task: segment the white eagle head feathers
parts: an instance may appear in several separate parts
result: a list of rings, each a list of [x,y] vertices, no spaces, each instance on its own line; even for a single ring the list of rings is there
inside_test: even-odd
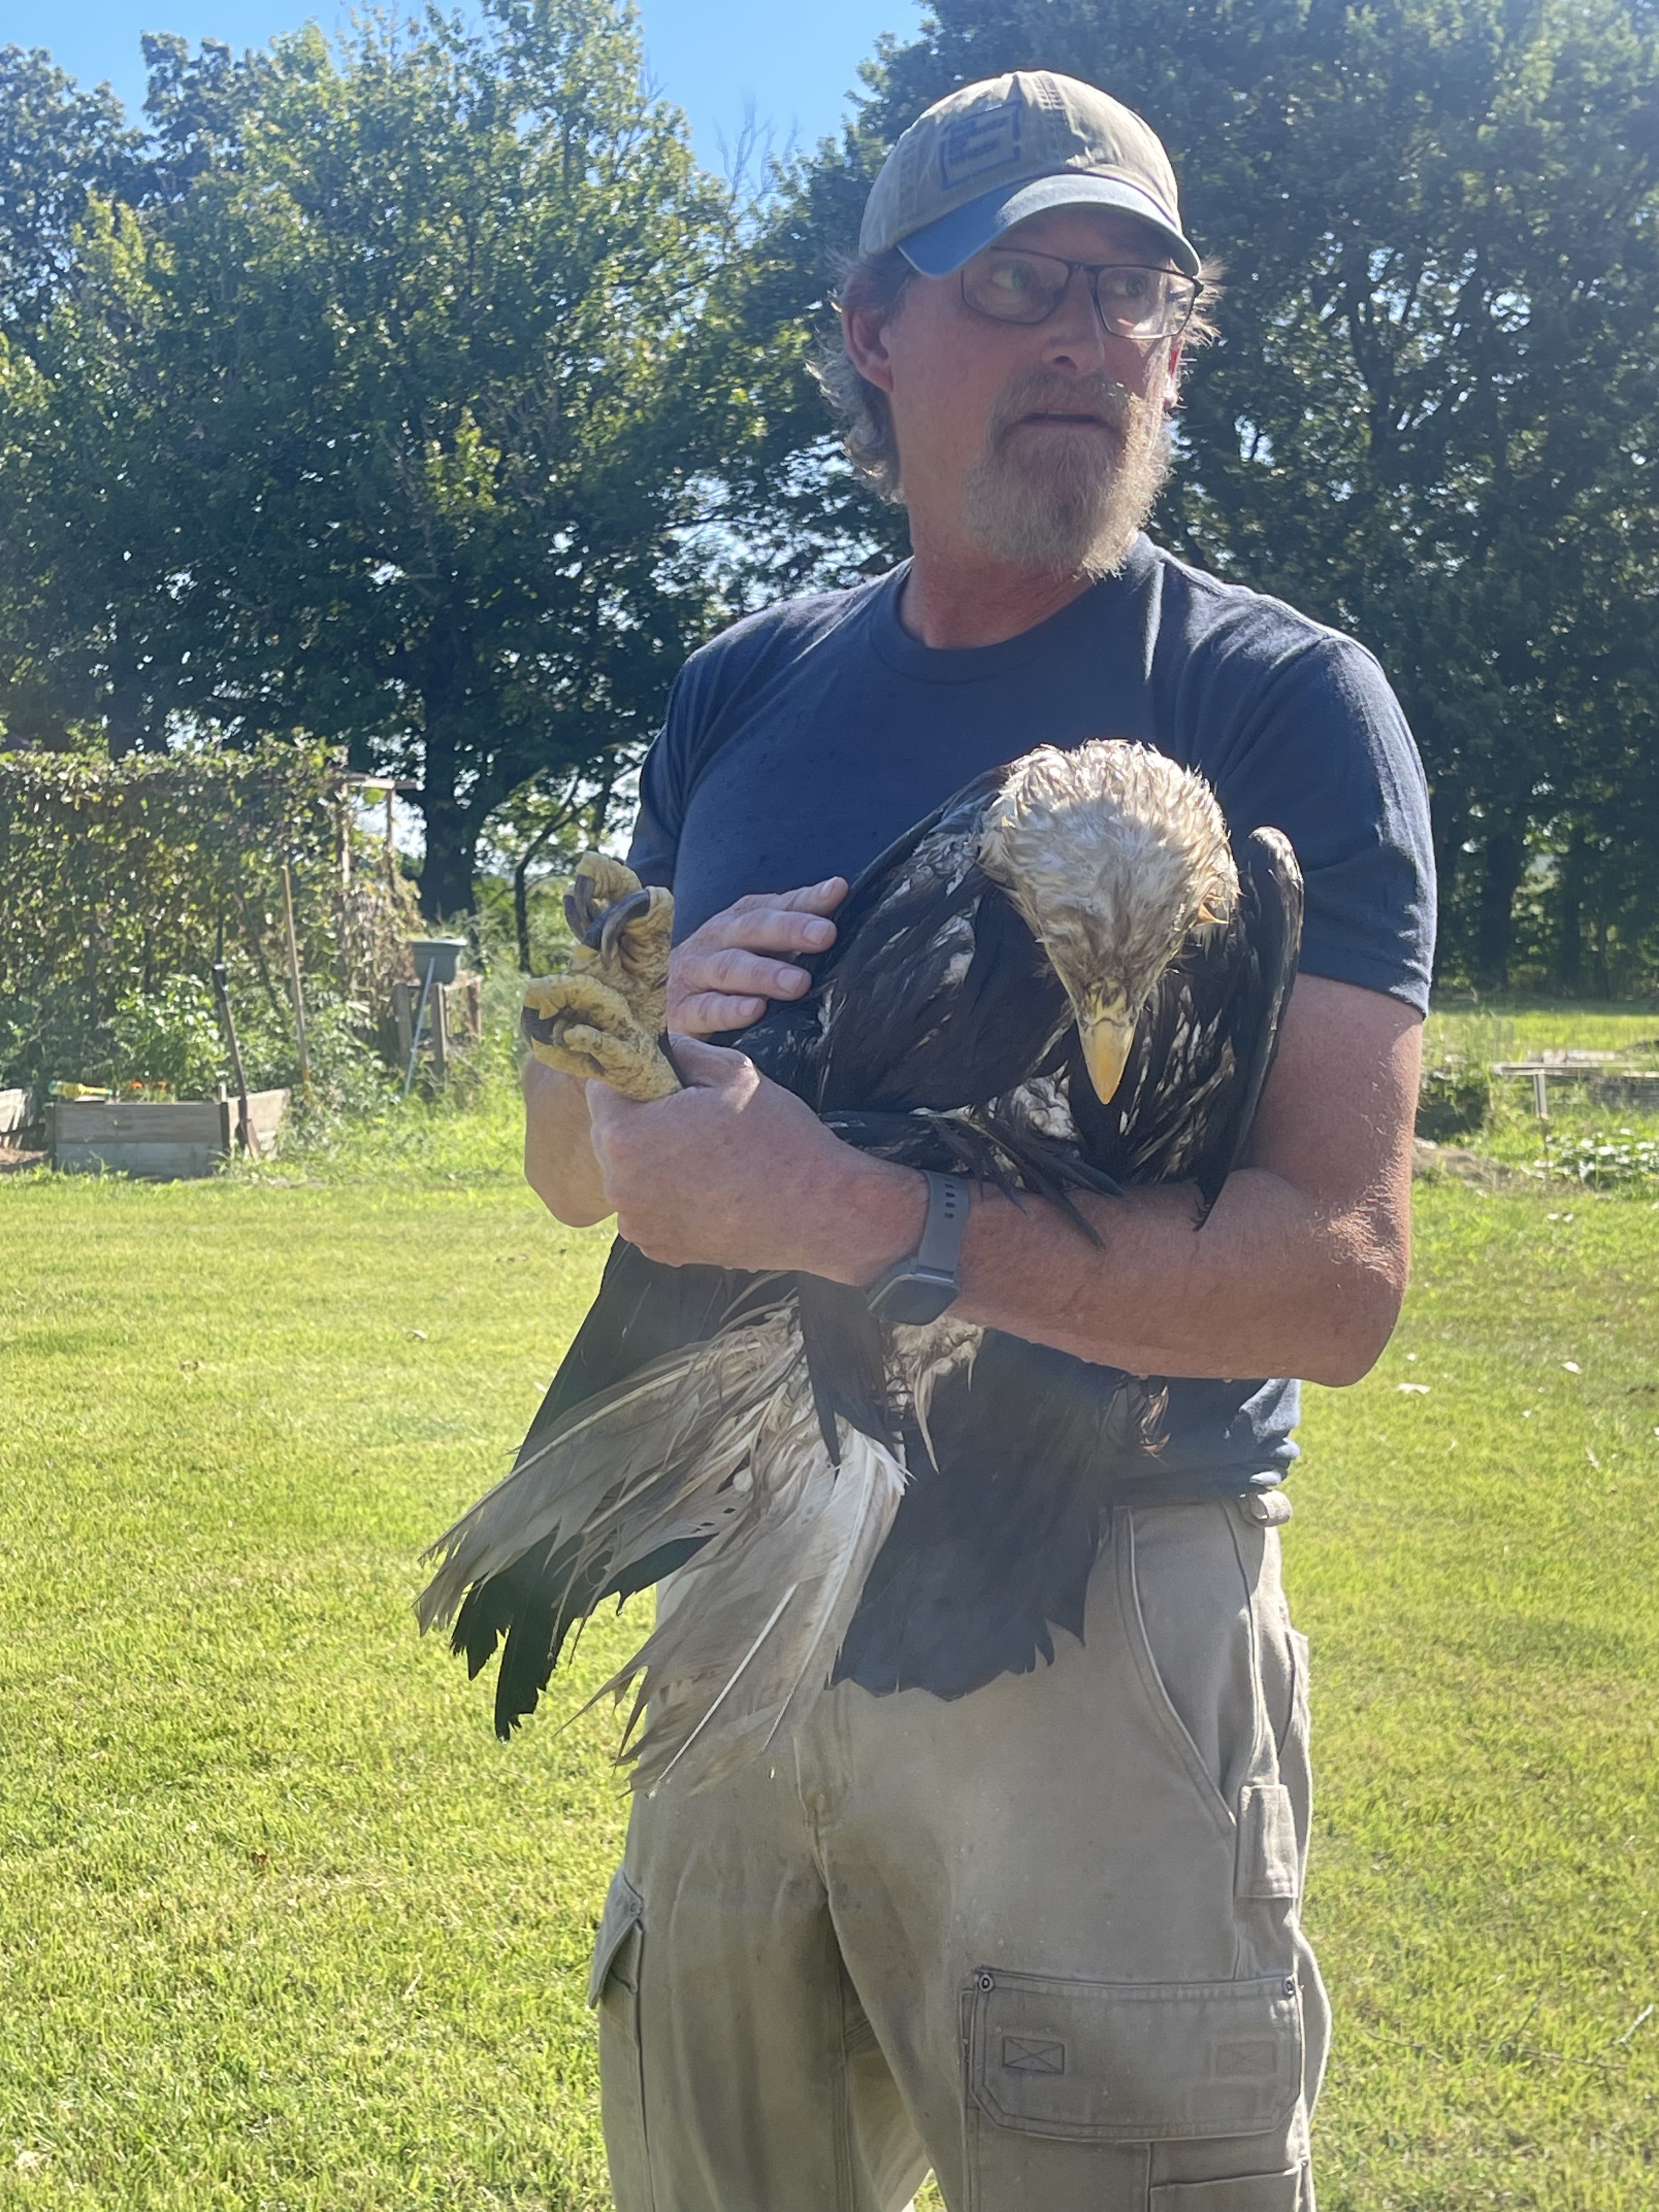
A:
[[[1098,739],[1069,750],[1042,746],[1018,760],[987,813],[979,850],[980,865],[1009,895],[1048,955],[1073,1008],[1091,1084],[1103,1103],[1118,1087],[1139,1015],[1159,978],[1194,931],[1225,925],[1239,897],[1238,878],[1221,810],[1205,780],[1152,748],[1121,740]]]

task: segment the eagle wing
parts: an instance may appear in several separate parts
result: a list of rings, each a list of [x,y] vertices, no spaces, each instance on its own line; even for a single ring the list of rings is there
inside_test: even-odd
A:
[[[827,1115],[843,1109],[868,1115],[954,1110],[981,1103],[1018,1084],[1040,1063],[1057,1062],[1071,1013],[1044,952],[1011,903],[977,865],[985,811],[1008,773],[1005,768],[983,774],[881,854],[861,873],[836,915],[836,943],[808,964],[814,983],[802,1000],[775,1006],[754,1027],[729,1038],[764,1073]]]

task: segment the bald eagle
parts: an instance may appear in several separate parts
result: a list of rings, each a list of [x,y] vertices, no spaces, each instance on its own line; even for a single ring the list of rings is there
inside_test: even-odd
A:
[[[537,1705],[568,1630],[608,1596],[625,1597],[681,1569],[673,1606],[608,1689],[638,1689],[623,1740],[636,1787],[677,1772],[700,1785],[785,1734],[838,1670],[879,1691],[919,1684],[950,1696],[1052,1655],[1051,1626],[1082,1630],[1082,1599],[1127,1443],[1156,1423],[1158,1386],[945,1316],[927,1327],[878,1324],[860,1294],[811,1277],[659,1266],[618,1238],[598,1295],[507,1478],[433,1547],[441,1565],[420,1604],[422,1626],[454,1620],[453,1646],[476,1676],[505,1636],[495,1717],[503,1737]],[[1200,1225],[1244,1150],[1297,963],[1302,885],[1288,841],[1271,829],[1234,842],[1204,781],[1149,747],[1099,739],[1067,751],[1045,747],[975,780],[879,857],[852,888],[808,993],[741,1034],[741,1048],[848,1142],[902,1164],[952,1171],[1059,1205],[1092,1237],[1073,1194],[1189,1182]],[[659,1036],[670,905],[611,860],[585,860],[568,909],[581,946],[571,976],[532,987],[525,1032],[542,1057],[649,1098],[675,1088],[671,1048]]]

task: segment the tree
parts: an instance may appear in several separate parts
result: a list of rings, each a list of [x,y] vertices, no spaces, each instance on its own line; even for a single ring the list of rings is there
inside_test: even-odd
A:
[[[1659,66],[1652,0],[1230,0],[1172,12],[1154,0],[939,0],[921,39],[878,55],[858,122],[797,177],[772,234],[776,264],[796,271],[792,310],[809,313],[831,246],[850,246],[863,191],[885,146],[921,108],[954,84],[1013,67],[1054,67],[1102,83],[1146,114],[1172,149],[1191,232],[1227,265],[1219,343],[1190,376],[1180,466],[1159,521],[1177,550],[1355,631],[1378,652],[1407,706],[1430,770],[1451,964],[1498,982],[1507,975],[1516,901],[1530,860],[1578,848],[1577,897],[1594,896],[1634,957],[1635,908],[1613,901],[1635,823],[1659,813],[1650,731],[1659,696],[1659,576],[1650,465],[1659,438]],[[1607,817],[1606,793],[1620,790],[1627,830]]]
[[[32,351],[64,431],[56,442],[58,512],[94,514],[80,635],[112,744],[157,742],[182,726],[240,743],[296,729],[348,744],[355,764],[414,776],[427,834],[422,905],[433,917],[471,905],[477,841],[489,815],[518,786],[635,744],[655,725],[672,673],[720,612],[716,471],[754,434],[738,331],[719,288],[735,238],[731,194],[695,168],[678,115],[643,92],[632,20],[608,0],[503,0],[476,35],[433,13],[415,27],[370,18],[337,51],[313,29],[282,40],[258,66],[212,58],[191,70],[176,42],[152,41],[152,112],[161,133],[140,208],[97,203],[80,230],[78,287]],[[91,398],[70,397],[78,363],[92,361]],[[126,723],[117,710],[125,665],[135,675]],[[27,481],[37,513],[47,471],[37,459]],[[97,453],[96,480],[76,464],[78,451]]]
[[[74,270],[75,234],[94,198],[130,192],[137,173],[141,137],[125,125],[119,102],[106,87],[84,93],[42,52],[9,45],[0,49],[0,333],[34,331],[62,295]]]

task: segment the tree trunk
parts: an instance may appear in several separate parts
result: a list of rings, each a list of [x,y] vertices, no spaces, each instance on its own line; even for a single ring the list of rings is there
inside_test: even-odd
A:
[[[105,719],[110,758],[118,760],[137,752],[159,752],[166,750],[165,736],[154,726],[150,705],[145,693],[133,648],[119,629],[111,641],[109,653],[109,697]]]
[[[1442,787],[1437,787],[1431,798],[1431,821],[1440,921],[1436,955],[1437,977],[1453,949],[1449,925],[1453,910],[1454,895],[1463,857],[1462,848],[1469,829],[1467,802],[1462,793],[1447,793]]]
[[[435,804],[424,793],[421,799],[425,819],[425,857],[419,881],[419,904],[423,918],[434,924],[471,911],[474,905],[473,872],[476,842],[464,809],[453,802]]]
[[[1555,987],[1564,995],[1576,997],[1581,994],[1583,981],[1583,902],[1584,872],[1584,848],[1582,827],[1574,823],[1561,864],[1555,961]]]
[[[418,889],[422,915],[432,924],[472,910],[475,903],[473,876],[478,822],[476,791],[470,806],[459,799],[458,786],[469,703],[467,678],[471,658],[464,639],[436,623],[428,642],[422,697],[424,731],[424,772],[418,802],[424,817],[426,852]]]
[[[1477,980],[1483,989],[1501,990],[1507,988],[1513,927],[1513,906],[1524,861],[1523,841],[1510,830],[1492,834],[1486,842],[1484,873],[1480,898],[1476,965]]]

